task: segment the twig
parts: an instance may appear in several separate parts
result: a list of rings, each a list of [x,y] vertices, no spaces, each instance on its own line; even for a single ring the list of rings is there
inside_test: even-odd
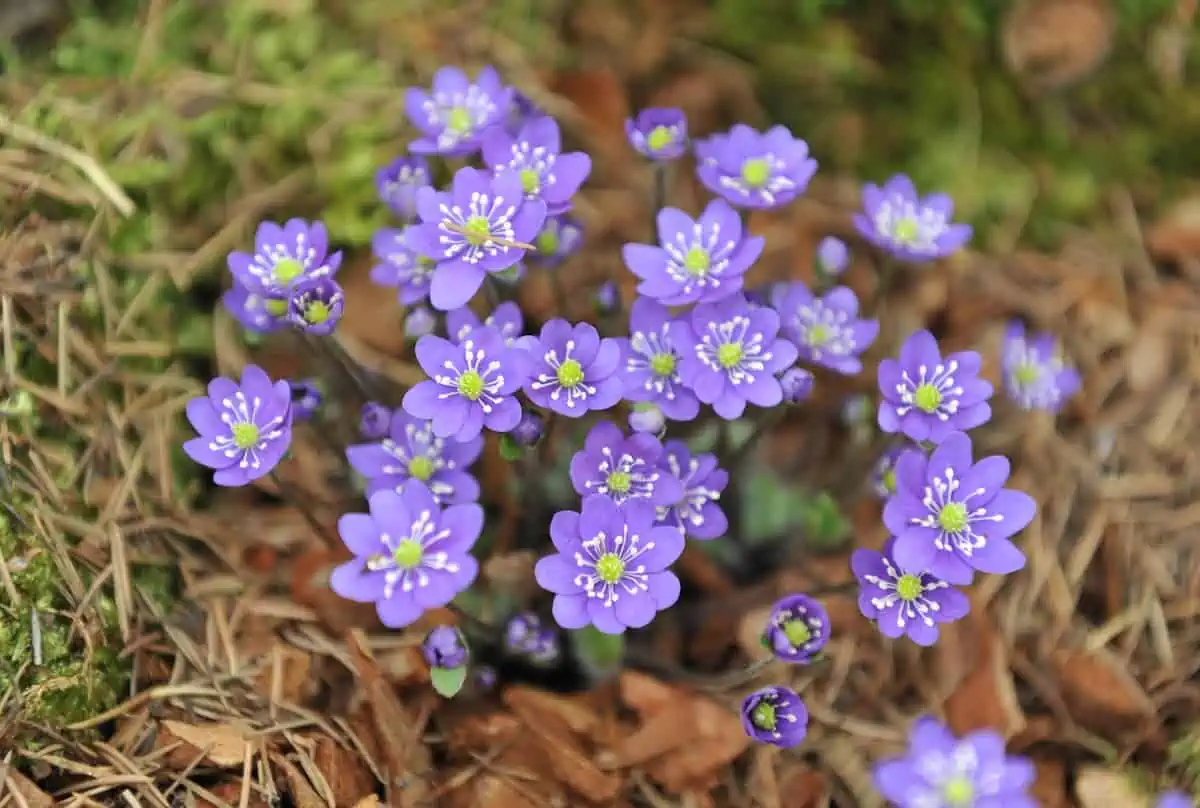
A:
[[[501,238],[488,234],[480,234],[469,231],[463,226],[450,222],[442,221],[439,226],[444,230],[465,236],[468,240],[475,239],[479,240],[481,244],[495,244],[506,247],[531,251],[535,250],[535,245]]]

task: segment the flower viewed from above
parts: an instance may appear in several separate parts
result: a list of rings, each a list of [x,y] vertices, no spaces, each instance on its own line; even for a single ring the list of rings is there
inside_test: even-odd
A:
[[[370,279],[378,285],[397,288],[399,304],[406,306],[423,301],[428,297],[436,265],[435,261],[417,253],[409,244],[408,235],[412,230],[384,228],[377,231],[372,238],[372,250],[379,262],[370,269]]]
[[[663,162],[678,159],[686,152],[688,145],[688,130],[687,121],[683,111],[677,108],[665,108],[657,107],[642,109],[635,118],[627,119],[625,123],[625,129],[629,142],[638,153],[652,160]]]
[[[449,338],[454,342],[461,342],[476,328],[482,325],[494,328],[499,332],[505,344],[511,347],[524,333],[524,320],[519,304],[510,301],[501,303],[481,322],[478,316],[467,306],[446,313],[446,327]]]
[[[736,211],[723,199],[713,199],[697,220],[676,208],[664,208],[657,213],[658,245],[626,244],[622,251],[625,264],[641,280],[637,292],[669,306],[685,305],[698,302],[715,302],[741,291],[744,274],[761,254],[765,241],[762,237],[744,235],[741,221]]]
[[[297,381],[289,382],[291,393],[291,401],[293,421],[297,422],[311,419],[324,401],[324,396],[315,378]]]
[[[1036,512],[1036,502],[1026,493],[1003,487],[1010,473],[1010,463],[1004,456],[990,456],[973,463],[971,439],[964,433],[952,433],[927,457],[921,452],[904,453],[896,463],[896,492],[884,506],[883,521],[896,540],[895,558],[906,569],[927,570],[936,577],[957,585],[970,584],[974,571],[1004,575],[1022,569],[1026,558],[1010,539],[1030,523]]]
[[[810,661],[824,648],[830,637],[831,625],[828,613],[820,602],[804,594],[793,594],[781,599],[773,606],[764,635],[764,643],[777,658],[785,662],[802,664]]]
[[[227,262],[236,284],[246,290],[249,296],[262,300],[265,313],[272,318],[286,318],[291,288],[299,282],[330,277],[336,274],[342,259],[341,252],[328,253],[328,233],[322,222],[310,223],[300,219],[290,219],[283,225],[267,221],[260,224],[256,232],[254,254],[236,251],[228,256]]]
[[[783,402],[794,405],[801,403],[811,395],[815,385],[815,378],[811,372],[802,368],[792,367],[785,371],[780,377],[780,383],[783,394]]]
[[[243,486],[270,473],[280,461],[290,446],[292,430],[292,387],[287,381],[273,382],[261,368],[251,364],[243,370],[240,383],[224,377],[212,378],[207,389],[208,395],[194,398],[187,403],[186,415],[199,436],[184,443],[183,449],[190,458],[199,464],[214,470],[213,482],[220,486]]]
[[[595,327],[587,323],[573,325],[558,317],[545,323],[536,341],[529,344],[527,349],[532,356],[533,368],[525,385],[525,392],[535,405],[569,417],[580,417],[590,410],[607,410],[620,400],[625,384],[619,371],[620,347],[613,338],[601,338]]]
[[[742,724],[747,734],[753,740],[784,748],[791,748],[801,743],[807,734],[808,711],[798,694],[786,687],[770,686],[752,693],[744,699],[741,709]]]
[[[422,644],[422,655],[430,668],[452,669],[461,667],[467,664],[469,653],[465,640],[460,631],[452,626],[440,625],[433,628],[426,636]]]
[[[330,277],[306,279],[293,286],[290,293],[288,307],[288,318],[291,323],[305,332],[317,336],[326,336],[334,331],[343,314],[345,300],[342,288],[338,282]]]
[[[420,338],[415,347],[416,359],[429,378],[406,391],[403,401],[404,410],[419,419],[429,420],[434,435],[443,438],[453,437],[459,442],[471,441],[485,428],[502,433],[511,430],[519,422],[522,410],[516,395],[527,377],[528,357],[520,349],[507,347],[498,329],[482,326],[474,329],[462,342],[454,343],[433,334]]]
[[[849,250],[844,242],[834,236],[827,236],[821,240],[816,249],[816,267],[820,275],[827,277],[835,277],[841,275],[849,265]]]
[[[381,440],[347,447],[346,454],[351,467],[368,480],[367,496],[381,490],[400,491],[409,480],[416,479],[425,484],[439,505],[460,504],[479,500],[480,486],[476,479],[467,471],[478,459],[483,449],[483,439],[481,435],[464,442],[451,441],[434,436],[430,422],[416,418],[401,410],[391,418],[389,434]]]
[[[527,121],[514,138],[500,126],[489,130],[482,138],[482,150],[485,163],[496,173],[515,173],[527,200],[544,202],[549,214],[560,214],[570,209],[572,196],[577,192],[591,171],[591,158],[583,152],[561,153],[561,135],[558,125],[552,118],[543,116]]]
[[[981,356],[975,351],[956,352],[943,357],[936,340],[928,331],[916,331],[903,343],[898,359],[883,359],[878,366],[878,384],[882,396],[879,404],[878,425],[885,433],[900,433],[917,442],[927,441],[936,445],[953,432],[969,430],[988,421],[991,415],[989,400],[993,393],[992,385],[979,377],[982,361]]]
[[[552,627],[544,626],[538,616],[530,612],[521,612],[512,616],[506,624],[504,642],[506,649],[511,653],[521,657],[536,665],[549,666],[557,662],[561,654],[561,644],[558,631]]]
[[[610,421],[600,421],[593,426],[586,439],[584,447],[573,456],[570,465],[570,476],[576,492],[582,497],[597,494],[608,497],[619,505],[630,499],[643,499],[656,506],[665,506],[678,501],[684,492],[679,480],[660,470],[659,464],[664,448],[654,435],[639,433],[626,437],[618,426]]]
[[[711,191],[738,207],[770,209],[787,204],[803,193],[817,170],[817,162],[810,157],[807,142],[793,137],[785,126],[775,126],[763,134],[743,124],[737,124],[728,133],[716,135],[696,143],[697,174],[701,182]]]
[[[1004,386],[1009,398],[1024,410],[1043,410],[1056,413],[1081,388],[1081,378],[1078,371],[1065,365],[1060,344],[1052,334],[1042,333],[1028,338],[1022,323],[1014,322],[1007,327],[1002,350],[1002,370]]]
[[[699,401],[691,390],[684,385],[679,373],[680,353],[674,338],[679,328],[666,307],[648,298],[640,297],[633,302],[630,314],[629,337],[616,339],[621,351],[621,370],[624,381],[624,398],[630,401],[656,404],[667,418],[678,421],[691,421],[699,413]]]
[[[500,273],[518,263],[524,256],[531,241],[542,228],[546,214],[545,204],[539,200],[526,201],[523,197],[520,180],[516,172],[508,171],[493,176],[469,167],[458,170],[447,193],[424,187],[417,195],[419,222],[407,231],[406,240],[418,253],[437,262],[430,285],[430,301],[434,308],[447,311],[464,306],[478,291],[488,273]]]
[[[582,225],[568,214],[548,216],[541,230],[534,241],[535,250],[527,255],[529,263],[549,268],[556,266],[577,251],[582,243],[583,237]]]
[[[411,221],[416,215],[416,194],[419,189],[432,184],[432,177],[427,161],[421,156],[404,156],[394,160],[376,173],[376,187],[379,198],[403,221]]]
[[[851,557],[851,567],[860,585],[858,601],[860,612],[875,623],[883,636],[894,639],[905,635],[916,644],[927,647],[933,645],[939,634],[938,624],[956,621],[968,613],[970,604],[966,595],[925,571],[913,572],[898,565],[893,554],[896,539],[890,537],[880,552],[866,548],[856,549]]]
[[[908,748],[902,756],[880,762],[874,767],[873,780],[882,796],[899,808],[1035,808],[1040,804],[1028,793],[1036,778],[1036,768],[1028,758],[1007,755],[1003,736],[991,729],[976,730],[957,739],[947,727],[931,717],[922,717],[915,722],[910,732]]]
[[[454,67],[443,67],[434,75],[431,92],[417,87],[405,90],[405,112],[410,122],[422,135],[408,145],[414,155],[467,156],[479,150],[481,134],[494,125],[505,123],[512,105],[513,90],[503,85],[496,71],[489,66],[482,69],[472,82],[462,70]]]
[[[668,569],[684,551],[684,536],[676,529],[655,525],[655,508],[644,500],[631,499],[619,506],[608,497],[596,495],[584,498],[580,512],[560,511],[551,520],[550,534],[556,553],[539,559],[534,572],[539,585],[553,594],[553,616],[564,629],[578,629],[590,624],[605,634],[621,634],[628,628],[641,628],[649,624],[657,612],[667,609],[677,601],[681,591],[679,579]]]
[[[679,374],[685,384],[693,390],[700,401],[710,405],[720,417],[730,421],[741,417],[748,402],[760,407],[774,407],[782,402],[782,391],[777,375],[797,361],[798,351],[791,342],[777,337],[780,323],[779,315],[770,308],[754,308],[739,294],[716,303],[697,305],[686,320],[680,319],[677,342],[681,355]]]
[[[854,222],[857,229],[866,239],[898,259],[913,262],[932,261],[949,255],[960,249],[973,235],[970,225],[952,223],[953,202],[948,195],[937,193],[920,198],[910,178],[901,174],[891,178],[882,188],[869,183],[863,187],[863,212],[855,215]]]
[[[1181,791],[1169,791],[1163,793],[1158,796],[1154,804],[1153,808],[1196,808],[1196,802]]]
[[[881,499],[885,500],[894,495],[897,487],[896,472],[896,464],[898,460],[905,452],[918,451],[910,446],[902,445],[896,445],[888,448],[883,451],[873,467],[870,478],[871,489]]]
[[[413,479],[400,491],[378,491],[369,497],[369,513],[344,514],[337,524],[340,536],[355,558],[334,568],[329,585],[336,594],[354,602],[375,604],[381,622],[388,628],[402,628],[415,622],[427,610],[444,606],[474,581],[479,565],[469,552],[483,529],[484,509],[476,504],[453,505],[443,510],[424,483]]]
[[[682,497],[667,508],[658,510],[660,523],[672,526],[695,540],[709,540],[723,536],[728,528],[728,521],[718,502],[729,481],[729,473],[718,467],[718,460],[715,454],[699,454],[694,456],[683,440],[669,440],[664,445],[662,466],[670,475],[679,480],[683,490]]]
[[[871,346],[879,332],[879,321],[859,318],[859,302],[853,291],[846,287],[836,287],[820,297],[815,297],[804,283],[794,282],[778,284],[772,291],[772,304],[781,317],[783,334],[797,347],[801,359],[823,366],[845,375],[858,374],[862,369],[861,354]]]
[[[367,402],[362,407],[360,415],[359,433],[365,440],[380,440],[388,435],[393,412],[390,408],[376,402]]]

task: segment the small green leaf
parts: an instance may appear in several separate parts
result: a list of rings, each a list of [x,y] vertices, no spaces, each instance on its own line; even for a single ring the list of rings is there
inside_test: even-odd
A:
[[[451,669],[443,668],[434,668],[430,671],[432,687],[444,698],[452,698],[463,688],[468,670],[466,665]]]
[[[610,672],[620,667],[624,656],[624,635],[612,635],[601,632],[593,627],[589,626],[570,633],[578,657],[588,669],[599,674]]]
[[[501,434],[499,447],[502,458],[510,462],[515,462],[521,459],[524,455],[524,447],[520,446],[509,434]]]

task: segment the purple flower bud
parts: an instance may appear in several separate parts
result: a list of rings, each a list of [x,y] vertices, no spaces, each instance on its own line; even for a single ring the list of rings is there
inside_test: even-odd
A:
[[[344,304],[344,295],[341,287],[331,276],[313,279],[297,284],[290,293],[288,304],[288,318],[294,325],[315,336],[326,336],[334,331],[343,314]]]
[[[780,378],[780,383],[783,394],[783,401],[790,404],[799,404],[810,396],[814,386],[815,380],[812,373],[803,368],[793,367],[784,372]]]
[[[827,236],[819,244],[816,251],[817,270],[826,277],[835,277],[844,272],[849,263],[849,252],[847,246],[841,240],[831,236]]]
[[[794,594],[783,598],[774,605],[763,636],[764,645],[770,649],[777,658],[785,662],[800,664],[807,663],[823,649],[829,639],[831,626],[828,614],[820,602],[804,594]]]
[[[594,295],[594,301],[595,307],[598,313],[604,315],[614,312],[620,305],[620,296],[618,288],[614,281],[609,280],[601,284],[596,291]]]
[[[525,411],[516,427],[509,433],[515,443],[521,446],[528,447],[534,446],[541,440],[544,430],[544,419],[535,412]]]
[[[667,161],[677,159],[684,154],[688,146],[688,130],[686,118],[682,110],[675,108],[648,108],[641,111],[635,118],[626,120],[625,126],[628,139],[633,148],[644,156],[656,161]]]
[[[432,668],[452,669],[461,667],[467,664],[469,654],[465,640],[459,630],[453,626],[441,625],[432,629],[426,637],[422,645],[422,653],[428,665]]]
[[[750,694],[744,699],[741,710],[743,725],[748,736],[754,740],[785,748],[798,745],[807,733],[808,711],[798,694],[786,687],[768,687]]]
[[[558,633],[551,628],[545,628],[536,614],[525,612],[513,616],[506,625],[505,644],[510,653],[523,657],[535,664],[549,666],[557,661],[561,652]]]
[[[404,332],[407,338],[414,340],[433,332],[436,326],[436,317],[427,307],[419,306],[410,310],[405,317]]]
[[[376,402],[368,402],[362,406],[360,421],[360,433],[365,440],[381,440],[388,436],[392,413],[390,409]]]
[[[310,419],[323,402],[324,398],[323,394],[318,387],[315,379],[298,380],[289,382],[292,396],[292,411],[294,420],[301,421]]]
[[[661,435],[664,431],[666,426],[665,417],[661,409],[653,404],[641,404],[635,406],[629,416],[628,421],[631,429],[636,432],[654,435]]]

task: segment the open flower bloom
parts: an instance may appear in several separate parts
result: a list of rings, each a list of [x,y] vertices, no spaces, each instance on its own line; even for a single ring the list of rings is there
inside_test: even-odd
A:
[[[215,378],[208,385],[208,395],[191,399],[185,413],[199,436],[186,442],[182,448],[197,463],[214,470],[214,483],[223,486],[241,486],[267,475],[276,467],[290,446],[292,427],[292,386],[286,381],[273,382],[261,368],[250,364],[243,372],[240,384],[224,377]]]
[[[237,251],[230,253],[227,263],[236,284],[252,295],[263,300],[266,313],[274,318],[283,318],[287,315],[290,290],[298,283],[335,276],[340,267],[342,256],[340,252],[328,253],[328,233],[322,222],[309,222],[299,219],[290,219],[283,225],[267,221],[261,223],[256,230],[254,254]]]
[[[583,497],[595,494],[607,496],[619,505],[630,499],[643,499],[656,506],[669,505],[679,500],[683,492],[680,481],[660,469],[659,465],[664,448],[653,434],[639,433],[626,437],[620,428],[610,421],[600,421],[589,432],[583,448],[573,456],[570,466],[570,476],[576,491]]]
[[[586,412],[607,410],[619,401],[624,389],[624,382],[619,372],[620,348],[614,339],[601,337],[595,327],[587,323],[572,325],[565,320],[558,318],[546,322],[536,340],[527,341],[526,347],[534,365],[525,386],[525,393],[534,404],[568,417],[582,417]]]
[[[764,635],[765,644],[779,660],[791,663],[805,663],[811,661],[827,644],[832,629],[828,613],[820,602],[804,594],[793,594],[783,598],[773,606]]]
[[[743,726],[748,736],[754,740],[785,748],[793,747],[802,742],[807,733],[808,711],[798,694],[786,687],[775,686],[763,688],[749,695],[744,699],[741,710]]]
[[[1056,412],[1081,388],[1081,377],[1077,370],[1066,366],[1058,340],[1051,333],[1041,333],[1027,338],[1023,324],[1014,321],[1007,328],[1002,350],[1002,367],[1004,386],[1009,398],[1023,409]]]
[[[902,174],[892,177],[882,188],[867,183],[863,189],[863,212],[854,216],[855,227],[866,239],[898,259],[915,262],[931,261],[954,253],[970,239],[973,230],[969,225],[952,223],[953,202],[948,195],[937,193],[920,198],[910,178]]]
[[[621,349],[625,400],[656,405],[665,417],[677,421],[691,421],[699,412],[699,401],[692,390],[685,386],[679,372],[681,355],[675,337],[679,329],[667,308],[651,299],[640,297],[633,302],[630,314],[629,337],[616,339]]]
[[[810,157],[807,142],[797,138],[784,126],[774,126],[763,134],[744,124],[737,124],[726,134],[719,134],[696,143],[697,174],[701,182],[711,191],[738,207],[768,209],[786,205],[806,190],[817,169],[817,162]]]
[[[870,347],[879,334],[879,321],[859,318],[859,302],[854,292],[847,287],[836,287],[820,297],[814,296],[805,284],[798,282],[777,284],[772,291],[772,305],[780,315],[783,333],[797,348],[801,359],[823,366],[845,375],[858,374],[862,369],[860,355]]]
[[[927,441],[936,445],[953,432],[972,429],[988,421],[991,416],[989,401],[993,393],[992,385],[979,377],[982,359],[976,351],[961,351],[943,357],[936,340],[929,331],[916,331],[903,343],[898,359],[883,359],[878,366],[878,381],[881,397],[878,414],[878,426],[886,433],[900,433],[917,442]]]
[[[561,137],[558,125],[552,118],[543,116],[527,121],[514,138],[501,127],[494,127],[483,136],[482,143],[484,160],[493,171],[500,173],[509,171],[516,172],[527,200],[544,202],[551,215],[564,213],[571,208],[571,198],[580,188],[591,170],[591,159],[587,154],[580,152],[561,153]]]
[[[920,646],[932,646],[939,635],[939,624],[958,620],[968,613],[970,604],[966,595],[926,571],[906,569],[898,564],[894,557],[895,538],[890,538],[880,552],[866,548],[856,549],[851,557],[851,566],[860,586],[858,601],[860,612],[875,623],[882,635],[893,639],[906,636]]]
[[[683,111],[677,108],[654,107],[641,110],[635,118],[626,119],[625,128],[629,142],[638,153],[654,161],[663,162],[674,160],[682,156],[686,152],[688,144],[688,130],[687,121]]]
[[[405,112],[410,122],[422,135],[408,145],[414,155],[468,156],[479,150],[481,135],[494,125],[505,123],[510,113],[513,99],[513,90],[503,85],[496,71],[489,66],[482,69],[473,82],[461,69],[443,66],[434,76],[431,91],[409,87],[405,92]]]
[[[483,437],[479,436],[464,442],[452,441],[434,436],[431,422],[414,417],[403,411],[397,411],[391,418],[389,433],[379,441],[351,446],[346,449],[346,455],[352,467],[366,478],[368,496],[379,490],[401,490],[409,480],[416,479],[427,485],[439,505],[459,504],[477,501],[480,493],[479,482],[467,471],[483,451]]]

